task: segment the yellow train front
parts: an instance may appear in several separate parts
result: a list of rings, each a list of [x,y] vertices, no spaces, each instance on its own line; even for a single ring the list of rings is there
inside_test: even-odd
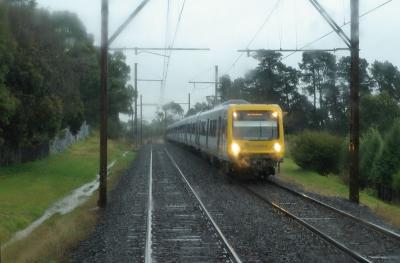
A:
[[[255,174],[264,176],[274,174],[277,166],[283,159],[285,147],[283,127],[282,110],[278,105],[256,104],[251,104],[241,101],[229,101],[212,109],[184,119],[168,127],[166,137],[170,141],[177,142],[191,147],[212,159],[214,163],[218,163],[229,173],[234,173],[249,171]]]

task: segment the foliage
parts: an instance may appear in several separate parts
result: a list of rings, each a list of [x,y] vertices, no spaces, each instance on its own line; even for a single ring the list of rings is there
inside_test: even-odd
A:
[[[36,8],[36,2],[29,0],[9,0],[0,4],[0,143],[16,149],[49,140],[61,129],[69,127],[73,133],[77,133],[85,119],[91,126],[97,126],[99,122],[100,88],[99,74],[98,51],[93,44],[93,37],[88,35],[82,23],[75,14],[68,12],[50,12]],[[133,95],[129,90],[127,84],[129,77],[130,70],[122,53],[117,52],[109,55],[109,115],[113,122],[119,122],[119,113],[125,113],[129,111]]]
[[[393,176],[399,171],[400,163],[400,120],[396,120],[393,124],[392,128],[388,132],[384,138],[383,147],[381,152],[376,158],[376,160],[373,165],[372,172],[372,177],[373,181],[376,186],[380,196],[385,199],[389,198],[386,194],[384,190],[391,188],[393,181]]]
[[[392,98],[388,93],[384,92],[377,95],[370,95],[362,97],[360,104],[360,120],[361,130],[365,131],[371,127],[378,129],[381,133],[385,133],[391,126],[395,119],[400,117],[400,107],[397,101]]]
[[[290,152],[296,164],[305,169],[314,170],[323,175],[326,175],[330,173],[339,173],[339,161],[341,150],[342,139],[324,132],[306,131],[292,138],[290,148]]]
[[[180,104],[176,103],[172,101],[172,102],[165,104],[162,108],[165,113],[166,111],[167,116],[173,120],[179,119],[183,117],[183,113],[184,111]]]
[[[305,89],[313,98],[314,116],[315,114],[313,126],[316,128],[323,128],[327,126],[326,122],[329,118],[328,115],[336,116],[337,101],[338,91],[335,84],[336,70],[336,60],[335,56],[327,52],[315,51],[311,51],[309,52],[304,52],[302,62],[298,65],[302,71],[302,81],[306,84]],[[329,105],[330,102],[333,105]]]
[[[395,191],[400,192],[400,170],[395,174],[393,176],[393,180],[392,187]]]
[[[203,111],[205,111],[211,109],[211,106],[208,104],[204,102],[200,103],[201,102],[198,102],[190,109],[186,115],[187,116],[191,116]]]
[[[380,156],[382,149],[383,140],[378,130],[374,129],[375,128],[371,128],[362,136],[360,143],[360,173],[362,182],[364,186],[368,185],[372,182],[373,178],[371,166],[375,163],[378,156]]]
[[[400,72],[396,66],[391,63],[387,61],[383,62],[375,61],[372,65],[371,69],[371,73],[373,77],[375,83],[379,92],[386,92],[392,97],[398,101],[400,98]]]

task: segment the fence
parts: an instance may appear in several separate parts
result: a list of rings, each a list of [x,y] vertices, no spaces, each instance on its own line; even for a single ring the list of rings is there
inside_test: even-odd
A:
[[[82,125],[79,132],[75,136],[68,130],[70,129],[66,129],[59,133],[54,139],[50,141],[49,145],[49,151],[50,155],[62,152],[72,145],[78,141],[88,137],[88,136],[90,132],[90,128],[85,121]]]
[[[81,127],[81,128],[77,135],[73,136],[69,129],[62,130],[54,139],[38,142],[34,144],[17,148],[13,146],[7,144],[0,146],[0,166],[5,166],[17,163],[23,163],[33,161],[44,158],[50,155],[62,152],[76,142],[85,138],[90,134],[90,128],[85,122]]]

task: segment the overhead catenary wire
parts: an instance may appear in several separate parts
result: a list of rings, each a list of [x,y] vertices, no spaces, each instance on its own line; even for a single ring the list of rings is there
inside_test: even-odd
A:
[[[212,66],[208,67],[208,68],[197,73],[192,77],[189,79],[191,81],[204,74],[209,72],[210,71],[215,67],[213,66]]]
[[[175,43],[182,17],[185,6],[186,0],[184,0],[179,14],[178,20],[173,37],[171,44],[169,47],[169,48],[173,48]],[[165,72],[164,77],[164,81],[166,81],[168,73],[171,57],[172,51],[171,49],[169,52],[169,54],[167,57],[167,63]]]
[[[164,63],[163,74],[163,82],[161,94],[161,100],[163,100],[165,91],[169,68],[171,58],[172,50],[170,50],[168,55],[165,54],[167,54],[167,50],[165,53]],[[175,30],[172,40],[173,41],[167,46],[165,47],[172,48],[173,48],[179,29],[183,13],[185,6],[186,0],[184,0],[180,11],[177,24]],[[168,10],[169,8],[169,3],[168,5]],[[169,2],[169,0],[168,0],[168,4]],[[167,44],[167,39],[166,42]]]
[[[304,49],[321,40],[335,32],[333,29],[332,31],[331,31],[312,41],[306,44],[299,49]],[[385,2],[365,12],[359,16],[361,18],[371,13],[384,6],[393,1],[394,0],[389,0]],[[291,56],[297,52],[298,51],[294,52],[293,52],[283,57],[281,60],[283,60]],[[342,28],[350,24],[350,21],[346,21],[342,26],[339,27]]]
[[[166,48],[168,48],[168,44],[169,26],[169,22],[170,4],[170,0],[167,0],[166,20],[165,39],[164,47],[165,47],[164,53],[163,68],[163,74],[162,72],[163,79],[164,79],[166,67],[167,56],[167,52]],[[166,82],[162,83],[160,93],[160,104],[164,103],[162,102],[164,96],[163,93],[165,83]]]
[[[269,22],[273,14],[279,6],[279,4],[281,1],[282,0],[277,0],[271,11],[269,13],[263,22],[254,35],[247,45],[246,48],[246,49],[250,49],[249,48],[254,41],[267,23]],[[223,75],[224,75],[230,72],[230,71],[242,57],[244,54],[245,53],[241,53],[228,68],[224,73]]]

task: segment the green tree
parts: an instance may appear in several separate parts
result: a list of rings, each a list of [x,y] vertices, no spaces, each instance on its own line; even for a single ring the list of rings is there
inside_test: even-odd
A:
[[[197,114],[199,112],[205,111],[211,109],[210,105],[204,102],[198,102],[190,109],[186,115],[187,116],[191,116]]]
[[[302,71],[302,80],[305,85],[305,89],[313,97],[314,115],[314,124],[315,128],[324,128],[329,120],[329,116],[335,111],[330,112],[331,106],[338,107],[334,104],[329,105],[329,103],[337,94],[335,82],[336,76],[336,57],[328,52],[318,51],[303,52],[302,62],[298,65]]]
[[[373,180],[373,176],[371,167],[375,163],[377,158],[380,154],[381,150],[382,150],[383,140],[378,130],[374,128],[370,128],[362,137],[360,143],[360,172],[363,186],[370,184]]]
[[[391,63],[387,61],[383,62],[375,61],[371,67],[371,74],[379,92],[386,92],[392,97],[398,101],[400,100],[400,73],[397,67]]]
[[[163,111],[166,112],[168,120],[169,120],[168,123],[171,123],[177,120],[182,118],[183,116],[184,111],[180,104],[176,103],[172,101],[172,102],[165,104],[162,108]]]
[[[230,75],[224,75],[219,78],[219,85],[218,90],[221,97],[221,101],[223,102],[228,100],[232,98],[232,82],[229,76]]]
[[[382,134],[386,133],[390,128],[392,124],[395,119],[400,117],[400,108],[396,101],[388,94],[384,92],[378,95],[368,95],[361,98],[360,105],[360,120],[361,130],[365,131],[371,127],[378,129]]]
[[[14,60],[13,54],[15,51],[15,43],[9,31],[9,27],[7,17],[7,8],[5,4],[0,4],[0,70],[0,145],[4,143],[3,132],[4,127],[8,126],[11,119],[14,115],[18,106],[18,101],[16,97],[11,93],[7,85],[6,80],[9,69],[12,64]]]
[[[375,162],[372,169],[372,178],[378,192],[379,197],[385,200],[390,200],[392,197],[391,188],[392,190],[393,176],[399,171],[400,163],[400,120],[396,120],[393,125],[384,138],[382,150]]]

